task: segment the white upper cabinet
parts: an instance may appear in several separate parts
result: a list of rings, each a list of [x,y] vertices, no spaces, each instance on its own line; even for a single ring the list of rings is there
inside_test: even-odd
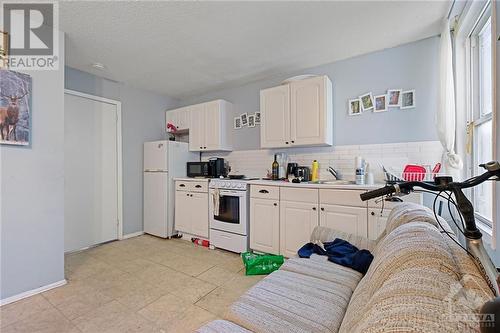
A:
[[[232,150],[233,105],[225,100],[216,100],[214,101],[188,106],[173,110],[166,111],[166,123],[171,123],[175,125],[178,130],[189,130],[189,151],[228,151]]]
[[[189,107],[184,107],[178,109],[166,111],[166,124],[171,123],[175,126],[178,131],[185,130],[189,129],[191,124],[190,122],[191,118],[191,113]]]
[[[281,147],[289,143],[290,131],[290,88],[288,84],[259,91],[260,93],[261,127],[261,148],[268,148]]]
[[[291,144],[303,146],[312,145],[332,145],[333,126],[332,97],[332,88],[331,81],[325,76],[292,82],[290,86],[291,93],[290,114],[290,128]]]
[[[326,75],[308,79],[296,81],[280,86],[262,90],[260,95],[261,115],[261,148],[272,148],[296,146],[320,146],[333,144],[333,117],[332,94],[332,83]]]

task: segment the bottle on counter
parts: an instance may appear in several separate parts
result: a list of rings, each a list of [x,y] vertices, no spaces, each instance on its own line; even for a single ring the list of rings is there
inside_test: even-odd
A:
[[[279,180],[279,163],[277,161],[277,154],[275,154],[274,157],[274,162],[272,164],[272,180]]]
[[[356,157],[355,160],[355,183],[358,185],[364,185],[365,183],[365,160],[361,157]]]
[[[312,163],[311,180],[311,181],[315,183],[319,181],[319,164],[316,159]]]

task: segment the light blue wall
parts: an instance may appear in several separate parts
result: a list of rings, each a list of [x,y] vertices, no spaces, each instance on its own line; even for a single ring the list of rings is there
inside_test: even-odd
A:
[[[147,141],[165,139],[164,111],[177,106],[178,101],[174,99],[131,87],[123,84],[101,78],[66,66],[65,77],[65,88],[121,101],[122,105],[122,140],[123,172],[123,233],[127,234],[143,230],[143,207],[142,203],[143,183],[142,167],[143,155],[143,143]]]
[[[439,54],[439,36],[428,39],[320,66],[294,73],[286,73],[278,77],[248,84],[243,86],[211,92],[202,96],[182,100],[182,106],[220,98],[225,99],[235,104],[237,114],[245,112],[252,113],[259,110],[259,93],[261,89],[278,85],[285,78],[301,74],[327,74],[333,82],[334,134],[334,145],[386,143],[437,140],[437,135],[434,126],[434,118],[437,106],[438,66]],[[374,114],[370,112],[361,116],[351,117],[347,114],[348,100],[370,91],[375,95],[382,94],[391,88],[415,89],[417,108],[408,110],[392,109],[385,113]],[[260,127],[234,130],[234,150],[258,149],[260,145]]]
[[[0,145],[0,184],[1,188],[0,201],[0,236],[0,300],[28,291],[49,285],[64,280],[64,99],[64,40],[62,32],[59,40],[60,60],[58,71],[24,71],[32,77],[32,95],[31,116],[32,130],[30,147],[21,147]]]

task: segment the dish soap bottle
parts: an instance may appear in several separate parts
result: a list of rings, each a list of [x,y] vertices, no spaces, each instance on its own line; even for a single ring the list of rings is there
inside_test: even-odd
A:
[[[317,183],[319,180],[319,164],[316,159],[312,163],[311,181],[314,183]]]
[[[277,161],[277,154],[275,154],[274,157],[274,162],[272,164],[272,180],[279,180],[279,163]]]

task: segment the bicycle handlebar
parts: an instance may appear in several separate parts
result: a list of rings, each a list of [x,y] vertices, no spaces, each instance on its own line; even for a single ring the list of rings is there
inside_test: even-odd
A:
[[[497,169],[492,168],[481,175],[468,179],[463,182],[453,182],[451,177],[436,177],[434,182],[411,181],[398,183],[393,185],[387,185],[387,186],[360,194],[361,201],[364,201],[379,197],[396,193],[408,193],[414,189],[414,187],[420,187],[428,190],[437,192],[446,191],[450,191],[454,192],[458,190],[473,187],[495,176],[500,178],[500,168],[498,168],[498,162],[496,162],[497,166]],[[492,165],[490,161],[489,165]]]

